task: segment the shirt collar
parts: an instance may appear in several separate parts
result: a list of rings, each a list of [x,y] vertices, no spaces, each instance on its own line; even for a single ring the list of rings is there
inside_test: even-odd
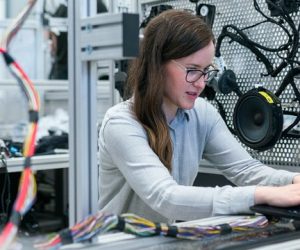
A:
[[[185,117],[188,122],[189,120],[189,115],[188,110],[183,109],[179,108],[177,112],[178,116],[180,113],[180,115]]]
[[[176,127],[178,123],[184,119],[187,119],[185,120],[189,121],[189,115],[187,111],[188,110],[186,110],[179,108],[176,113],[176,116],[175,117],[169,125],[171,128],[175,128]]]

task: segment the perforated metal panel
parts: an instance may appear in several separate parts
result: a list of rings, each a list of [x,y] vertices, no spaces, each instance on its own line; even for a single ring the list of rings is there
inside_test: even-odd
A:
[[[288,68],[284,69],[277,77],[266,77],[261,75],[267,73],[264,64],[257,61],[255,55],[248,50],[237,43],[229,43],[229,39],[225,38],[222,43],[221,52],[226,62],[227,66],[235,72],[237,76],[237,80],[242,92],[244,93],[253,88],[259,84],[274,93],[287,73]],[[214,22],[213,29],[216,38],[218,37],[224,25],[232,24],[240,28],[246,27],[259,22],[265,20],[254,8],[252,0],[207,0],[198,2],[201,3],[212,4],[216,6],[216,14]],[[262,152],[257,152],[243,145],[253,157],[269,165],[278,166],[299,167],[300,165],[300,139],[281,138],[272,149]],[[269,23],[265,23],[244,31],[252,40],[269,47],[277,47],[287,41],[287,35],[277,26]],[[159,4],[167,4],[171,5],[176,9],[187,9],[195,12],[196,5],[187,0],[145,1],[140,1],[141,5],[142,17],[146,17],[149,13],[152,6]],[[217,97],[223,104],[226,112],[226,116],[229,126],[233,127],[233,120],[232,118],[235,105],[238,99],[237,94],[222,95],[217,93]],[[290,105],[295,97],[292,87],[288,86],[286,90],[281,94],[280,99],[285,110],[290,111],[300,112],[300,105]],[[277,56],[273,54],[267,53],[266,55],[276,68],[281,63],[281,59]],[[270,15],[265,0],[258,0],[258,3],[264,13]],[[292,14],[292,18],[297,26],[299,22],[300,17],[299,12]],[[294,81],[300,91],[300,78]],[[299,49],[298,49],[297,57],[299,61]],[[285,120],[285,126],[287,121]]]

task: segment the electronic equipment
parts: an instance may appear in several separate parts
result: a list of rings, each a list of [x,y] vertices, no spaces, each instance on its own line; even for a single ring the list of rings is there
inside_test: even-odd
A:
[[[300,206],[282,207],[273,206],[264,204],[260,204],[262,205],[254,205],[250,207],[251,210],[255,212],[263,214],[267,216],[271,216],[281,218],[288,218],[296,220],[300,220]]]
[[[219,74],[218,74],[214,77],[213,77],[207,82],[207,86],[213,88],[216,92],[220,93],[225,94],[225,95],[230,93],[233,91],[237,93],[239,95],[241,93],[237,84],[236,77],[235,73],[232,70],[228,69],[229,70],[224,70],[223,73]]]
[[[216,10],[216,6],[215,5],[207,4],[199,4],[196,8],[196,14],[199,16],[212,28],[213,26]]]
[[[266,150],[274,146],[282,134],[283,124],[283,112],[279,98],[271,92],[262,87],[258,87],[251,90],[241,96],[237,102],[234,109],[233,120],[235,130],[241,142],[253,149],[261,151]]]
[[[270,9],[271,16],[278,16],[282,15],[282,10],[287,13],[291,13],[299,11],[298,10],[300,5],[300,1],[298,0],[269,0],[271,1],[266,1],[269,11]]]

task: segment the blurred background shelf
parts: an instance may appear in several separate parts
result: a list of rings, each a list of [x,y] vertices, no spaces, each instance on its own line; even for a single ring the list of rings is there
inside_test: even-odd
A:
[[[50,155],[36,156],[32,157],[32,169],[35,170],[41,170],[60,169],[64,169],[69,167],[69,154],[57,154],[55,155]],[[12,158],[7,160],[7,169],[9,173],[22,171],[24,162],[24,158],[20,157],[21,158]]]

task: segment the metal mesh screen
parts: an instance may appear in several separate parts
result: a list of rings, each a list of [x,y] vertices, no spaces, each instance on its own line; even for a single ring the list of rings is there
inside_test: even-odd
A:
[[[287,73],[288,68],[284,69],[277,77],[261,76],[267,72],[263,63],[257,61],[255,55],[246,48],[234,42],[229,44],[229,38],[225,38],[222,43],[221,50],[222,55],[229,69],[231,69],[236,73],[238,84],[242,92],[244,93],[253,88],[258,84],[275,93],[278,87]],[[224,1],[216,0],[198,1],[201,3],[212,4],[216,6],[216,14],[213,26],[213,29],[216,39],[221,32],[223,26],[230,24],[236,25],[239,29],[266,20],[255,9],[251,0],[228,0]],[[243,145],[252,156],[257,159],[268,165],[294,167],[300,166],[300,139],[285,138],[281,138],[272,149],[266,151],[260,152],[255,151]],[[269,47],[277,47],[286,42],[287,38],[286,34],[276,25],[268,23],[264,23],[255,27],[244,31],[252,40]],[[195,12],[196,5],[187,0],[168,0],[164,1],[141,1],[142,18],[145,18],[150,12],[152,6],[160,4],[166,4],[171,5],[176,9],[187,9]],[[236,94],[233,93],[228,95],[217,94],[217,98],[224,106],[226,112],[226,116],[229,126],[233,127],[233,111],[238,98]],[[289,85],[284,92],[280,95],[281,102],[285,110],[299,112],[300,108],[299,105],[292,105],[295,95],[291,87]],[[263,52],[270,60],[276,68],[282,61],[277,55]],[[264,13],[269,16],[270,13],[264,0],[258,0],[258,3]],[[299,12],[293,13],[292,17],[296,25],[298,25],[300,17]],[[300,76],[295,82],[300,91]],[[296,56],[299,61],[299,48]],[[285,115],[285,126],[287,120]]]

